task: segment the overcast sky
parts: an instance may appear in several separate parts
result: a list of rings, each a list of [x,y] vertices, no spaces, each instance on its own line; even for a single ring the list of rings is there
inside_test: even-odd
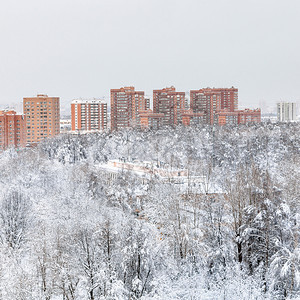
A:
[[[273,105],[279,100],[300,101],[300,0],[101,0],[2,0],[0,10],[1,61],[0,76],[0,106],[20,103],[23,97],[44,93],[53,96],[60,96],[64,107],[74,98],[105,97],[109,101],[109,89],[132,85],[152,96],[152,90],[173,85],[180,91],[187,91],[204,87],[229,87],[234,86],[239,88],[239,101],[242,106],[256,107],[262,104]]]

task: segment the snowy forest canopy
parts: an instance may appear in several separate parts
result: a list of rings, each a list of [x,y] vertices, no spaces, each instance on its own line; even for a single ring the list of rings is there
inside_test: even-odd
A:
[[[94,300],[99,299],[287,299],[299,299],[300,293],[300,211],[300,125],[296,123],[214,127],[208,126],[171,128],[154,131],[125,130],[116,132],[81,135],[63,135],[46,140],[35,148],[18,151],[10,149],[0,155],[1,188],[0,209],[0,299]],[[161,162],[172,168],[187,169],[191,175],[203,178],[203,185],[184,192],[178,190],[172,181],[164,182],[155,176],[145,183],[133,172],[119,172],[113,180],[107,181],[107,175],[100,166],[111,160],[118,159]]]

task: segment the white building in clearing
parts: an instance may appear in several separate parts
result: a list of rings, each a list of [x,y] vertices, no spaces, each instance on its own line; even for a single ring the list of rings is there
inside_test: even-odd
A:
[[[205,178],[202,176],[190,176],[187,169],[177,169],[171,168],[167,165],[160,163],[148,161],[126,161],[122,160],[111,160],[104,164],[97,165],[99,169],[105,172],[105,174],[103,174],[107,184],[111,184],[118,176],[121,172],[134,174],[139,178],[140,182],[144,185],[150,182],[151,178],[155,178],[164,183],[172,183],[176,187],[182,192],[187,190],[194,189],[198,190],[202,188],[205,183]]]
[[[281,103],[277,103],[277,121],[282,122],[296,121],[296,103],[292,102],[279,102]]]

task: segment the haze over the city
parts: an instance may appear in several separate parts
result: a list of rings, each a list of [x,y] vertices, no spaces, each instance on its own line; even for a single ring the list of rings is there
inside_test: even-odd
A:
[[[109,103],[109,89],[123,86],[134,85],[137,90],[145,90],[145,94],[151,96],[153,89],[174,85],[178,90],[187,92],[191,89],[198,89],[204,87],[239,87],[239,105],[249,107],[274,106],[277,101],[299,101],[300,97],[300,44],[299,40],[300,28],[300,4],[298,0],[280,1],[263,0],[243,1],[234,0],[220,1],[187,0],[183,1],[175,0],[85,0],[57,0],[47,1],[30,0],[26,1],[6,1],[2,3],[0,13],[0,30],[2,41],[0,51],[2,62],[0,77],[1,85],[0,106],[20,104],[23,97],[43,93],[61,97],[62,106],[69,107],[70,100],[80,97],[104,97]]]

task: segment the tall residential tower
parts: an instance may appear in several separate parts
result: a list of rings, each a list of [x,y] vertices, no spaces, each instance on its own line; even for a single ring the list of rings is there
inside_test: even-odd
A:
[[[204,123],[210,124],[214,124],[215,117],[217,112],[221,110],[221,104],[222,100],[221,93],[218,88],[218,90],[216,90],[207,88],[205,89],[195,90],[191,90],[190,93],[190,104],[191,110],[195,113],[203,113],[204,115],[203,119]]]
[[[26,118],[26,136],[27,144],[35,144],[48,137],[54,136],[60,134],[60,102],[59,97],[49,97],[43,94],[39,94],[35,97],[29,97],[23,98],[23,111]]]
[[[107,103],[99,99],[83,100],[73,100],[71,104],[71,127],[72,131],[79,130],[86,131],[103,130],[107,129]]]
[[[135,91],[135,88],[131,86],[132,87],[125,87],[118,89],[110,89],[111,109],[111,129],[114,130],[131,127],[140,126],[140,111],[145,111],[149,109],[149,100],[145,99],[144,95],[144,91]]]
[[[4,150],[10,147],[20,148],[26,146],[26,124],[24,115],[18,114],[12,110],[1,110],[0,113],[0,150]]]
[[[277,119],[279,122],[283,122],[292,121],[296,120],[296,103],[290,102],[279,102],[281,103],[277,103]]]
[[[182,114],[186,107],[185,92],[177,92],[174,86],[169,87],[158,90],[153,90],[153,113],[162,114],[164,115],[162,122],[162,125],[177,125],[182,123]]]

